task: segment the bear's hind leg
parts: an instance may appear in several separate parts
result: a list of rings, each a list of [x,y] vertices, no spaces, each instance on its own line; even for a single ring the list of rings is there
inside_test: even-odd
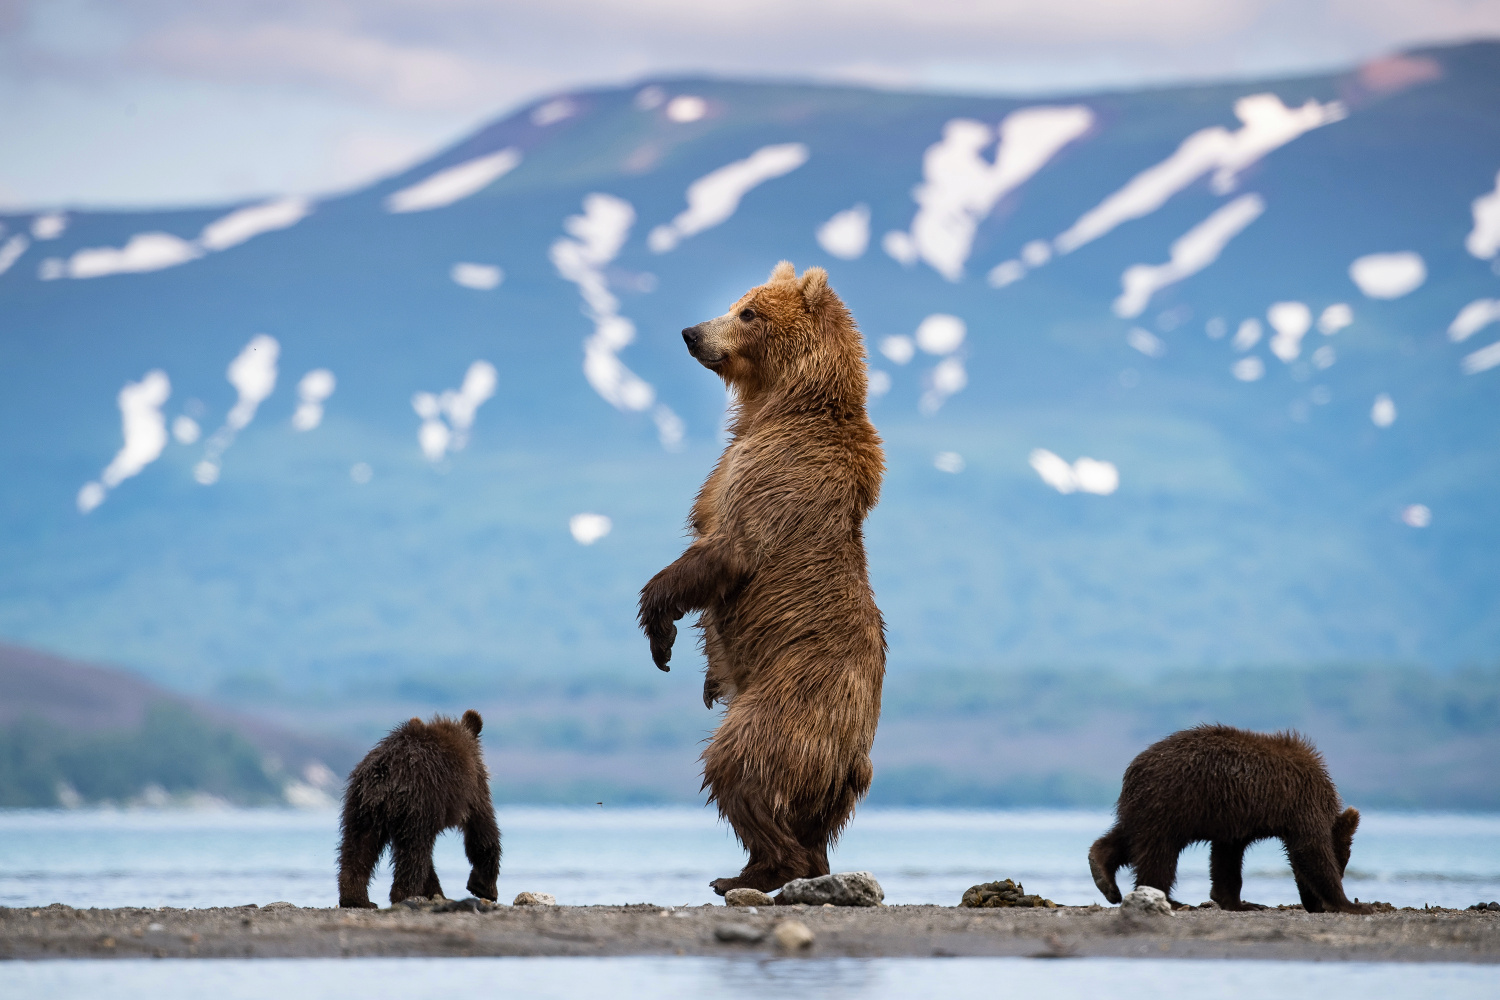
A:
[[[442,893],[432,862],[434,845],[437,837],[437,831],[404,831],[393,838],[394,873],[390,899],[393,905],[413,896],[424,896],[429,898]]]
[[[1107,901],[1113,904],[1119,904],[1122,898],[1116,879],[1118,869],[1129,862],[1129,840],[1118,825],[1092,844],[1089,853],[1090,870],[1096,886]]]
[[[1136,845],[1132,861],[1135,874],[1135,888],[1148,887],[1157,888],[1165,894],[1174,908],[1180,908],[1183,904],[1171,898],[1171,891],[1175,883],[1178,859],[1182,848],[1171,844],[1151,843],[1144,845]]]
[[[352,823],[346,818],[339,850],[339,906],[345,908],[379,908],[368,898],[369,883],[386,843],[381,834],[369,826]]]
[[[716,794],[720,813],[731,825],[737,837],[749,852],[749,861],[737,877],[715,879],[709,884],[720,896],[735,888],[753,888],[768,892],[776,890],[792,879],[803,877],[813,868],[812,860],[789,826],[785,815],[776,815],[766,798],[741,785],[722,795]]]
[[[1246,902],[1241,899],[1243,855],[1249,845],[1247,841],[1213,841],[1211,845],[1210,862],[1211,891],[1209,896],[1221,909],[1231,911],[1259,910],[1267,908],[1260,904]]]
[[[873,767],[868,755],[861,754],[850,766],[845,780],[834,792],[826,803],[820,804],[810,811],[810,818],[801,824],[797,832],[798,841],[806,852],[809,867],[806,874],[799,877],[816,877],[831,873],[827,850],[840,835],[852,816],[858,801],[868,792],[873,776]]]
[[[471,865],[471,871],[466,888],[471,895],[491,901],[497,900],[497,885],[501,855],[501,840],[492,807],[487,803],[474,810],[464,827],[465,854]]]

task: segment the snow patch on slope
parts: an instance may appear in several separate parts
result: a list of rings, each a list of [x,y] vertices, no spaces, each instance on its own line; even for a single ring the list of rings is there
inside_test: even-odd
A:
[[[1153,213],[1171,197],[1212,171],[1211,187],[1218,195],[1233,192],[1240,173],[1267,154],[1316,128],[1341,120],[1348,113],[1341,102],[1320,103],[1314,99],[1295,109],[1287,108],[1276,95],[1267,93],[1240,97],[1233,108],[1243,127],[1232,132],[1218,125],[1191,134],[1169,158],[1136,175],[1126,185],[1079,218],[1075,224],[1057,237],[1053,244],[1060,253],[1069,253],[1104,235],[1122,223]]]
[[[40,264],[38,275],[43,281],[64,277],[83,279],[126,273],[146,273],[179,265],[202,257],[207,251],[220,251],[236,246],[264,233],[291,227],[311,213],[313,206],[307,198],[292,197],[273,200],[233,211],[207,225],[196,239],[190,241],[164,231],[133,234],[123,248],[101,247],[79,249],[66,259],[48,258]],[[60,233],[65,222],[42,225],[43,220],[52,217],[39,217],[32,229]]]
[[[1495,189],[1475,199],[1471,205],[1474,226],[1465,241],[1466,250],[1475,257],[1482,259],[1493,259],[1500,251],[1500,172],[1497,172]]]
[[[1461,360],[1461,369],[1464,374],[1476,374],[1500,366],[1500,341],[1473,352]]]
[[[172,267],[202,257],[203,251],[194,243],[165,232],[147,232],[133,235],[123,248],[103,247],[79,249],[67,261],[62,273],[77,280],[123,273],[144,273]]]
[[[1082,105],[1026,107],[1008,114],[996,129],[972,119],[953,119],[944,126],[942,140],[926,149],[923,159],[923,182],[912,193],[919,207],[908,232],[891,231],[882,243],[889,255],[906,265],[922,259],[950,281],[960,280],[979,224],[988,216],[999,200],[1035,175],[1063,147],[1082,136],[1094,123],[1093,111]],[[999,139],[993,163],[986,158],[985,150]]]
[[[1471,302],[1462,308],[1448,328],[1449,339],[1454,342],[1462,342],[1491,323],[1500,320],[1500,299],[1479,299]]]
[[[29,241],[24,234],[16,234],[11,237],[0,246],[0,276],[8,271],[23,254],[29,246]]]
[[[471,262],[454,263],[450,271],[450,279],[461,286],[477,290],[492,290],[500,285],[504,277],[503,270],[497,266]]]
[[[685,429],[681,420],[668,406],[656,402],[655,389],[621,362],[617,354],[635,340],[634,323],[619,314],[620,303],[608,287],[604,269],[619,253],[637,216],[631,203],[609,194],[591,193],[583,199],[584,214],[567,217],[563,225],[570,238],[554,240],[548,255],[560,275],[577,286],[584,301],[584,313],[595,325],[595,333],[584,341],[584,374],[590,385],[607,402],[623,411],[652,411],[661,444],[670,451],[681,446]]]
[[[1300,356],[1302,339],[1311,328],[1313,321],[1311,311],[1306,304],[1299,302],[1280,302],[1272,305],[1267,312],[1268,321],[1276,332],[1269,344],[1271,352],[1284,363],[1289,364]]]
[[[816,238],[825,251],[840,259],[853,260],[862,256],[867,249],[870,235],[870,211],[868,205],[861,203],[849,209],[837,213],[820,226],[816,232]]]
[[[321,368],[312,370],[305,374],[298,384],[299,403],[293,415],[292,422],[294,428],[299,431],[309,431],[319,426],[324,416],[323,404],[333,393],[336,387],[336,379],[333,373],[327,369]]]
[[[1349,273],[1352,280],[1367,297],[1378,299],[1395,299],[1410,293],[1421,285],[1428,275],[1423,258],[1415,252],[1405,251],[1392,253],[1379,253],[1362,256],[1351,263]]]
[[[238,245],[260,234],[291,227],[311,213],[313,204],[307,199],[298,196],[274,200],[237,210],[211,223],[203,229],[198,241],[201,246],[209,250],[219,251]]]
[[[1245,194],[1221,207],[1171,245],[1169,262],[1159,265],[1136,264],[1122,274],[1122,292],[1113,305],[1115,313],[1122,318],[1132,318],[1141,314],[1156,292],[1200,271],[1215,261],[1229,241],[1264,212],[1265,203],[1258,194]]]
[[[1117,467],[1113,463],[1093,459],[1084,455],[1071,464],[1047,449],[1034,449],[1029,455],[1029,463],[1045,484],[1064,494],[1083,492],[1101,495],[1109,495],[1116,491],[1119,485],[1119,475]]]
[[[79,492],[76,502],[80,512],[87,514],[103,502],[108,492],[126,479],[136,475],[160,456],[168,440],[166,425],[161,409],[171,393],[170,381],[163,370],[151,370],[138,382],[127,383],[121,390],[117,398],[122,418],[123,446],[96,481],[87,483]]]
[[[405,213],[430,210],[450,205],[475,194],[518,166],[522,159],[521,151],[511,147],[443,169],[416,183],[391,194],[385,199],[385,208],[392,213]]]
[[[460,388],[446,390],[439,394],[418,391],[412,398],[413,409],[422,420],[418,433],[419,446],[430,462],[439,462],[448,452],[456,452],[466,447],[479,407],[495,394],[498,378],[496,368],[486,360],[475,360],[468,368]]]
[[[748,158],[731,163],[700,178],[689,185],[686,194],[688,208],[668,223],[655,227],[648,236],[648,246],[653,252],[664,253],[673,249],[684,239],[722,223],[733,215],[745,194],[758,185],[791,172],[807,162],[809,155],[808,147],[800,142],[761,147]]]
[[[233,444],[238,433],[252,421],[260,405],[274,390],[278,374],[277,363],[280,347],[277,339],[265,334],[259,334],[252,338],[226,369],[226,377],[238,392],[238,399],[226,416],[224,424],[208,438],[203,458],[194,467],[194,477],[201,485],[211,485],[219,479],[223,453]]]

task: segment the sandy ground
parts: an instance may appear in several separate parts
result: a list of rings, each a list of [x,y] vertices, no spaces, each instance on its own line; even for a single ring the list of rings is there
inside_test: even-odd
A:
[[[191,910],[147,909],[79,910],[57,904],[41,909],[0,909],[0,958],[473,956],[710,955],[773,953],[778,946],[771,932],[782,921],[799,920],[811,930],[815,942],[801,953],[820,956],[1025,956],[1055,958],[1083,956],[1500,962],[1500,912],[1404,911],[1363,916],[1277,911],[1235,913],[1195,910],[1133,922],[1111,907],[977,910],[935,906],[852,908],[789,906],[752,910],[710,906],[670,909],[654,905],[498,907],[488,912],[433,913],[400,908],[378,911],[299,908],[286,904]]]

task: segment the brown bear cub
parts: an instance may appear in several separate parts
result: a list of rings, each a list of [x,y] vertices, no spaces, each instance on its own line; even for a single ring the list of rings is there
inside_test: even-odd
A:
[[[1211,899],[1226,911],[1265,908],[1241,900],[1243,854],[1252,842],[1275,837],[1283,841],[1304,909],[1309,912],[1371,913],[1372,907],[1347,900],[1341,885],[1360,815],[1353,807],[1340,811],[1340,799],[1320,754],[1308,740],[1294,732],[1263,734],[1220,725],[1203,725],[1173,734],[1148,748],[1134,759],[1125,772],[1114,828],[1093,844],[1088,857],[1095,884],[1112,904],[1122,900],[1114,875],[1123,864],[1133,867],[1137,887],[1155,887],[1170,897],[1180,852],[1193,842],[1210,842]]]
[[[350,774],[344,797],[339,858],[339,907],[376,908],[368,896],[369,880],[384,848],[391,846],[394,871],[390,900],[393,905],[413,896],[440,897],[443,893],[431,859],[436,839],[444,829],[462,828],[466,855],[472,867],[466,888],[472,895],[494,902],[502,849],[479,740],[483,722],[477,711],[467,710],[460,721],[438,715],[426,723],[416,717],[398,727],[377,744]]]
[[[726,715],[703,754],[704,786],[750,856],[740,876],[712,881],[716,893],[743,887],[771,892],[793,879],[829,873],[827,851],[872,781],[870,752],[879,715],[885,660],[884,626],[869,585],[862,525],[878,497],[883,471],[881,443],[866,414],[867,372],[863,338],[821,268],[808,268],[799,279],[790,263],[781,262],[765,284],[746,293],[726,314],[682,331],[690,355],[722,378],[735,396],[731,440],[697,496],[690,518],[693,541],[678,559],[650,580],[641,593],[639,617],[657,667],[667,671],[680,617],[697,610],[707,664],[703,698],[727,704]]]

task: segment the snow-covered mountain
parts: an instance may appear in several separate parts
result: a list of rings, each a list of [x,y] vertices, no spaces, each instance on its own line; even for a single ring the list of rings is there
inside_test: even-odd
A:
[[[683,351],[678,330],[721,311],[781,259],[826,266],[872,347],[872,414],[888,445],[889,479],[868,531],[874,582],[889,624],[893,671],[935,666],[1183,666],[1364,660],[1446,665],[1495,659],[1500,637],[1500,44],[1477,44],[1396,55],[1335,76],[1018,100],[690,79],[560,95],[515,113],[405,174],[343,196],[159,212],[62,211],[0,218],[0,635],[77,656],[120,661],[185,690],[248,683],[340,690],[417,671],[651,669],[632,616],[638,586],[679,551],[690,498],[721,444],[724,389]]]

